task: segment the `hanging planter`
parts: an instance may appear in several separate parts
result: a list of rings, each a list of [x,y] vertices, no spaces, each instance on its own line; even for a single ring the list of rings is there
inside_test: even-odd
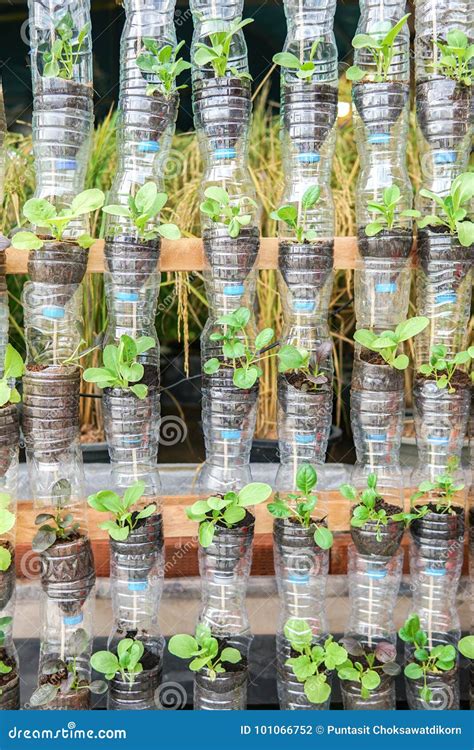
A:
[[[251,81],[246,78],[225,75],[214,77],[204,77],[199,80],[195,80],[193,84],[193,109],[196,129],[206,140],[206,147],[210,149],[217,158],[228,159],[235,158],[236,152],[241,150],[241,139],[246,136],[252,107],[251,102]],[[236,26],[229,30],[229,34],[235,34],[245,23],[240,26]],[[195,59],[197,65],[201,55],[196,50]]]
[[[11,627],[13,618],[10,616],[3,616],[0,620],[0,667],[1,671],[0,676],[0,710],[20,710],[20,681],[18,657],[16,651],[13,640]]]
[[[344,710],[395,710],[396,706],[395,686],[394,677],[400,673],[400,667],[396,662],[397,653],[396,648],[392,643],[381,641],[373,648],[366,648],[359,639],[346,637],[341,642],[349,655],[348,661],[336,670],[341,683],[341,690]]]
[[[40,710],[90,710],[90,694],[100,694],[106,691],[107,687],[103,680],[91,681],[88,675],[90,667],[88,654],[91,646],[91,639],[83,628],[78,628],[70,636],[65,644],[64,652],[61,656],[51,653],[42,656],[40,663],[38,686],[30,698],[30,708]]]
[[[284,634],[290,645],[290,657],[283,664],[278,666],[278,690],[280,710],[328,710],[331,698],[332,674],[337,667],[347,661],[347,651],[329,636],[323,642],[315,639],[311,628],[306,620],[298,618],[290,618],[284,626]]]
[[[187,635],[175,635],[169,640],[168,648],[171,654],[184,659],[191,659],[189,667],[194,674],[194,710],[245,710],[247,706],[247,687],[248,671],[247,660],[238,649],[228,645],[226,641],[213,636],[209,627],[204,624],[197,624],[195,637]]]
[[[199,523],[199,565],[201,580],[201,607],[199,621],[210,627],[216,636],[228,639],[244,648],[250,644],[251,634],[245,606],[246,589],[251,565],[255,517],[248,509],[267,500],[272,491],[269,485],[261,483],[251,483],[237,492],[231,491],[222,496],[213,496],[205,500],[199,500],[186,510],[188,518]]]
[[[444,633],[443,640],[433,643],[431,636],[421,627],[418,615],[414,614],[408,618],[399,632],[399,636],[405,644],[406,665],[404,671],[408,705],[411,710],[458,710],[460,706],[459,677],[457,662],[458,650],[472,659],[474,652],[472,648],[472,637],[469,636],[460,640],[457,647],[449,642],[449,638]]]
[[[406,259],[380,258],[367,258],[357,263],[354,278],[354,289],[355,313],[358,327],[379,330],[392,329],[407,319],[411,278],[409,265]]]

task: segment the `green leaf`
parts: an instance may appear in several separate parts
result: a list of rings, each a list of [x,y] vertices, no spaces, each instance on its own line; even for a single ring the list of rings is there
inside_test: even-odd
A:
[[[119,669],[119,663],[116,655],[108,651],[98,651],[91,656],[90,662],[93,669],[104,674],[115,674]]]
[[[258,351],[264,348],[270,344],[274,337],[274,330],[271,328],[266,328],[260,331],[255,340],[255,349]]]
[[[2,546],[0,546],[0,571],[4,572],[9,569],[12,561],[12,556],[9,550]]]
[[[128,538],[130,531],[129,527],[127,526],[122,527],[113,521],[109,520],[99,524],[99,528],[108,532],[109,536],[116,541],[124,541]]]
[[[272,492],[272,489],[270,485],[265,483],[254,482],[243,487],[238,494],[238,504],[243,507],[246,507],[259,504],[266,501],[270,496]]]
[[[356,488],[348,484],[344,484],[339,487],[339,491],[342,496],[346,499],[353,502],[357,501],[357,492]]]
[[[136,517],[137,520],[141,519],[145,519],[151,516],[155,512],[157,507],[155,503],[152,503],[140,511],[139,512]]]
[[[324,703],[330,697],[331,689],[329,685],[327,684],[325,675],[318,675],[316,676],[312,676],[307,679],[304,684],[304,692],[310,703],[317,704]]]
[[[411,14],[409,13],[403,16],[391,29],[386,35],[382,42],[385,47],[390,47],[394,42],[396,38],[407,21]]]
[[[376,671],[372,670],[368,670],[368,671],[362,674],[361,681],[362,686],[368,690],[375,690],[380,684],[381,680],[379,675]]]
[[[3,534],[9,531],[14,527],[16,520],[16,515],[4,507],[0,507],[0,534]]]
[[[131,212],[128,206],[119,205],[115,204],[110,204],[112,205],[102,207],[102,212],[108,214],[116,216],[127,217],[131,217]]]
[[[314,535],[314,540],[317,545],[323,550],[330,549],[333,543],[333,535],[330,530],[323,526],[319,526],[316,531]]]
[[[358,82],[362,80],[365,77],[366,73],[361,69],[357,66],[350,66],[346,72],[346,76],[349,81]]]
[[[429,318],[422,316],[418,316],[409,319],[397,325],[395,333],[399,342],[402,342],[417,335],[425,329],[429,324]]]
[[[199,528],[198,534],[199,538],[199,542],[204,549],[211,545],[214,537],[215,529],[215,524],[209,521],[204,521],[200,523]]]
[[[420,679],[423,675],[423,670],[418,664],[410,663],[405,666],[404,671],[405,676],[409,679],[414,679],[412,680]]]
[[[130,386],[130,391],[135,395],[141,400],[145,399],[148,393],[148,387],[144,384],[135,384]]]
[[[211,358],[204,363],[203,368],[204,373],[210,375],[214,374],[219,371],[220,365],[220,361],[216,358]]]
[[[470,247],[474,242],[474,223],[470,221],[464,221],[456,223],[456,227],[459,241],[462,246],[466,247]]]
[[[367,224],[364,231],[367,237],[372,237],[376,235],[382,231],[383,227],[382,223],[376,222],[372,222],[368,224]]]
[[[227,192],[225,189],[218,186],[211,186],[206,189],[204,193],[205,197],[217,202],[221,206],[227,206],[230,200]]]
[[[278,368],[279,372],[285,372],[291,370],[295,370],[301,367],[304,361],[304,358],[301,352],[294,346],[287,344],[280,347],[278,354]]]
[[[273,62],[277,65],[291,69],[299,70],[300,66],[300,62],[298,58],[294,54],[286,52],[282,52],[274,55],[273,58]]]
[[[231,526],[239,522],[245,518],[246,512],[244,508],[236,505],[230,505],[224,512],[223,516],[224,520],[227,525]]]
[[[284,631],[285,636],[292,645],[298,649],[311,644],[312,640],[312,632],[310,627],[306,620],[298,618],[289,618],[285,624]]]
[[[431,700],[432,696],[432,692],[430,688],[426,687],[422,687],[420,690],[420,696],[425,703],[429,704]]]
[[[399,370],[403,370],[407,368],[409,364],[409,360],[408,356],[404,354],[401,354],[394,358],[393,363],[392,363],[395,368]]]
[[[469,659],[474,660],[474,635],[469,635],[460,639],[458,643],[458,651],[464,656]]]
[[[137,480],[134,484],[127,488],[124,494],[123,499],[123,507],[127,509],[131,508],[143,495],[145,491],[145,483],[141,480]]]
[[[158,232],[163,238],[174,241],[181,238],[181,232],[177,225],[170,223],[165,224],[160,224],[157,229]]]
[[[359,329],[354,332],[353,337],[355,341],[366,348],[371,349],[372,346],[377,337],[376,335],[367,329]]]
[[[318,201],[320,197],[320,190],[319,186],[315,185],[308,188],[304,193],[302,197],[302,206],[304,210],[308,210],[312,208]]]
[[[222,650],[220,655],[220,659],[225,662],[235,664],[241,661],[242,657],[241,653],[235,648],[231,647],[227,647]]]
[[[299,490],[307,496],[317,484],[317,473],[314,467],[308,463],[304,463],[297,469],[296,480],[296,485]]]
[[[258,371],[256,367],[251,367],[247,369],[239,368],[234,371],[233,378],[233,382],[235,386],[241,389],[249,389],[253,387],[258,378]]]
[[[288,506],[281,498],[273,502],[268,504],[267,508],[271,515],[277,518],[287,518],[291,517],[292,513],[291,509]]]
[[[13,235],[12,240],[12,246],[16,249],[37,250],[43,247],[43,241],[39,239],[36,235],[31,232],[27,231],[20,231]]]
[[[83,191],[76,196],[72,201],[71,206],[71,210],[74,216],[82,215],[97,210],[103,206],[105,196],[101,189],[92,188]]]

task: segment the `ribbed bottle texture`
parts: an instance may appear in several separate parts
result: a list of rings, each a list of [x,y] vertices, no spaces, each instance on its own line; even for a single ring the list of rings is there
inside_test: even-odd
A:
[[[409,33],[406,24],[395,39],[393,57],[385,79],[380,80],[374,60],[368,49],[355,49],[353,62],[366,73],[366,78],[353,85],[353,112],[355,136],[361,165],[356,190],[356,216],[361,254],[366,257],[402,258],[407,256],[411,247],[411,219],[399,216],[401,212],[412,206],[412,189],[406,166],[406,153],[408,133],[409,93]],[[357,34],[369,34],[381,39],[405,14],[405,0],[385,0],[381,2],[360,0],[361,14],[357,30]],[[368,206],[368,202],[383,203],[383,190],[395,184],[400,190],[401,198],[396,207],[393,229],[386,229],[379,235],[369,239],[365,234],[365,226],[376,218]],[[384,300],[380,298],[379,312],[384,310]]]
[[[0,204],[3,205],[4,193],[5,168],[6,156],[6,147],[5,140],[7,133],[7,126],[4,103],[3,87],[1,77],[0,80]]]
[[[420,158],[422,173],[422,186],[440,195],[446,195],[454,178],[467,169],[472,133],[471,108],[472,96],[471,87],[446,76],[447,69],[439,64],[443,54],[437,43],[446,44],[448,32],[457,31],[465,33],[470,44],[473,40],[472,17],[472,0],[456,0],[452,2],[445,0],[417,0],[415,16],[415,50],[416,104]],[[431,200],[418,195],[418,208],[435,214],[438,208]]]
[[[388,641],[396,644],[396,630],[393,620],[393,614],[397,599],[402,574],[403,554],[400,550],[391,557],[385,557],[369,554],[365,555],[358,552],[354,545],[350,545],[349,552],[348,573],[351,611],[345,635],[361,638],[367,647],[374,648],[379,641]]]
[[[36,186],[35,197],[50,199],[59,207],[64,202],[68,202],[83,189],[89,155],[93,123],[92,44],[90,18],[90,3],[86,0],[75,3],[63,0],[58,3],[29,1],[29,32],[34,100],[32,126],[36,176]],[[85,229],[81,222],[75,222],[73,232],[77,229],[80,234]],[[62,41],[62,51],[56,54],[55,49]]]
[[[341,681],[341,691],[344,710],[396,710],[396,704],[395,682],[393,677],[382,675],[380,684],[375,690],[371,690],[368,698],[364,699],[361,695],[361,687],[360,683]]]
[[[291,666],[285,665],[286,658],[285,657],[286,649],[279,654],[277,650],[277,666],[278,671],[277,678],[277,685],[280,710],[328,710],[330,706],[330,696],[325,702],[317,704],[310,702],[304,691],[304,683],[298,681],[295,676]],[[327,677],[328,684],[332,684],[332,675],[330,672]],[[292,658],[299,655],[296,652],[291,654]]]
[[[108,650],[116,651],[118,642],[124,638],[133,638],[142,642],[144,646],[144,653],[141,662],[144,669],[135,685],[128,685],[116,675],[110,686],[108,707],[115,710],[155,710],[157,706],[154,699],[154,694],[161,681],[164,640],[158,626],[158,613],[163,584],[164,563],[162,515],[158,512],[145,519],[146,521],[131,531],[125,542],[110,540],[111,562],[110,572],[114,626],[108,641]]]
[[[432,348],[437,345],[444,345],[447,349],[446,357],[451,360],[460,351],[464,350],[468,342],[468,324],[471,306],[473,275],[472,247],[462,247],[454,235],[425,229],[418,232],[418,262],[416,274],[416,300],[417,314],[425,316],[429,319],[429,325],[415,339],[416,366],[429,363]]]
[[[244,668],[220,674],[212,681],[209,676],[201,672],[196,673],[194,680],[194,689],[193,706],[194,710],[245,710],[247,707],[247,667]]]
[[[232,528],[218,525],[211,545],[205,548],[199,546],[199,566],[201,581],[201,606],[199,621],[209,626],[214,636],[225,640],[243,652],[248,652],[252,638],[245,601],[247,585],[250,572],[255,519],[249,512],[240,525]]]

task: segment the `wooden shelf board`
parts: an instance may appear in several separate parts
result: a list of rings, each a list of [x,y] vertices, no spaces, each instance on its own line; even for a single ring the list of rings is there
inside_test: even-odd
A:
[[[165,496],[163,500],[163,507],[165,546],[165,577],[198,576],[197,543],[196,535],[197,524],[189,520],[184,513],[184,508],[195,500],[195,496]],[[336,492],[330,492],[328,496],[328,524],[335,533],[335,541],[330,553],[330,572],[336,574],[346,573],[347,568],[347,548],[350,542],[350,536],[348,532],[349,516],[349,504]],[[31,576],[31,572],[39,575],[39,567],[31,553],[31,540],[36,530],[34,519],[38,511],[34,510],[32,502],[22,502],[18,505],[17,528],[16,561],[17,575],[22,578]],[[252,575],[274,575],[273,563],[272,534],[273,519],[264,505],[255,507],[256,521],[252,570]],[[104,519],[104,515],[89,508],[88,515],[89,535],[93,546],[97,576],[104,577],[109,576],[109,550],[108,535],[97,526]],[[405,572],[408,572],[408,535],[406,534],[402,545],[405,551]],[[467,568],[467,545],[466,543],[465,568]],[[410,494],[407,491],[407,502]]]
[[[201,271],[204,266],[204,259],[202,242],[201,238],[183,238],[176,241],[163,240],[161,252],[160,271]],[[335,269],[354,269],[356,261],[359,257],[357,246],[357,239],[353,237],[336,237],[335,242],[335,256],[334,265]],[[277,269],[278,245],[278,239],[262,237],[257,263],[258,269]],[[9,247],[6,254],[7,258],[7,274],[23,274],[27,272],[28,251],[19,250]],[[104,240],[97,240],[90,249],[89,256],[88,271],[92,273],[101,273],[104,269]]]

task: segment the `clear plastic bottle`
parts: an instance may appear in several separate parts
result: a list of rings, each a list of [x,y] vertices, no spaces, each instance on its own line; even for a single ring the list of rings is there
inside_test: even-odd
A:
[[[54,285],[29,281],[23,286],[24,323],[27,346],[27,361],[31,364],[50,365],[57,366],[77,354],[82,340],[83,329],[82,322],[83,295],[81,286],[61,285]]]
[[[345,681],[341,681],[340,684],[344,710],[396,710],[396,704],[395,682],[393,677],[386,675],[381,675],[381,683],[375,690],[371,690],[368,698],[364,699],[361,695],[361,687],[360,683]]]
[[[108,650],[115,651],[120,640],[124,638],[133,638],[143,642],[145,649],[142,661],[143,671],[137,684],[131,687],[116,676],[110,685],[108,709],[156,710],[154,694],[160,683],[162,671],[162,658],[164,647],[164,639],[159,629],[158,614],[163,585],[164,560],[162,515],[159,510],[146,520],[145,524],[133,530],[125,541],[119,542],[110,540],[111,560],[110,574],[114,622],[112,631],[108,641]]]
[[[88,0],[74,2],[67,0],[40,2],[29,0],[29,31],[34,102],[32,126],[36,176],[36,186],[35,197],[50,199],[59,207],[83,189],[90,150],[93,121],[92,46],[90,18],[90,4]],[[68,231],[81,233],[86,230],[81,221],[76,221]],[[63,49],[59,56],[51,55],[52,46],[63,40]]]
[[[304,683],[298,681],[295,676],[292,667],[285,664],[281,666],[278,666],[277,683],[280,710],[329,710],[331,700],[331,696],[324,702],[319,704],[311,703],[304,692]],[[332,681],[333,673],[327,674],[327,681],[332,687]],[[293,657],[298,655],[294,652]]]
[[[416,367],[429,363],[432,347],[441,344],[447,347],[447,359],[453,359],[456,353],[465,349],[468,344],[468,326],[471,309],[471,302],[473,278],[472,247],[462,247],[456,237],[448,233],[435,232],[429,229],[418,231],[418,243],[416,279],[416,304],[417,314],[425,316],[429,319],[429,325],[414,339]]]
[[[392,330],[401,322],[406,320],[408,313],[411,279],[410,267],[406,259],[380,258],[366,258],[356,262],[356,267],[354,275],[354,303],[357,328],[367,328],[375,332],[386,330]]]
[[[361,554],[354,545],[350,545],[348,551],[349,596],[351,609],[348,623],[344,635],[361,639],[370,650],[380,641],[386,641],[396,644],[397,634],[393,619],[393,614],[397,600],[402,575],[403,559],[403,552],[399,551],[390,557]]]
[[[8,294],[6,278],[6,248],[10,246],[11,242],[0,234],[0,372],[2,376],[5,359],[6,347],[8,343],[9,325],[9,315]],[[1,172],[0,177],[1,180]]]
[[[253,310],[255,298],[255,265],[259,244],[259,210],[255,203],[256,193],[248,167],[248,147],[251,112],[251,85],[248,79],[239,77],[238,73],[248,73],[247,50],[242,29],[232,37],[227,68],[224,75],[217,75],[211,66],[199,67],[195,62],[196,44],[209,44],[211,33],[229,30],[232,23],[242,17],[243,1],[227,3],[220,0],[211,4],[198,0],[190,2],[194,22],[194,31],[191,49],[194,121],[205,171],[200,186],[200,199],[205,200],[205,191],[211,187],[220,187],[227,192],[230,207],[239,206],[241,212],[250,215],[249,223],[240,229],[237,237],[230,237],[230,229],[223,214],[216,218],[202,212],[201,225],[205,257],[204,276],[210,316],[201,335],[201,358],[203,362],[214,356],[222,357],[221,348],[209,338],[219,317],[243,306]],[[249,391],[237,389],[232,380],[232,370],[224,367],[216,375],[204,376],[202,415],[206,449],[206,460],[199,478],[200,491],[226,491],[250,481],[249,459],[255,424],[258,386]],[[247,330],[250,343],[256,335],[253,316]]]
[[[401,509],[403,502],[403,478],[400,463],[400,453],[405,403],[403,374],[388,365],[373,364],[365,357],[366,351],[357,346],[355,352],[351,386],[351,424],[356,452],[356,462],[351,479],[359,489],[365,488],[368,474],[373,473],[377,474],[377,488],[385,501]]]
[[[255,518],[249,511],[239,526],[232,528],[217,525],[213,541],[207,548],[199,546],[198,554],[201,583],[201,607],[198,621],[209,626],[214,637],[222,638],[245,654],[248,654],[252,638],[245,599],[252,558],[252,548]]]
[[[0,695],[0,711],[5,710],[20,710],[20,675],[18,654],[16,648],[13,637],[13,617],[15,609],[15,596],[14,592],[7,607],[1,610],[1,614],[2,618],[12,618],[9,622],[2,624],[2,631],[3,635],[0,647],[0,660],[12,670],[5,677],[5,682],[2,683],[2,691]]]
[[[452,180],[467,169],[472,135],[472,125],[470,113],[472,100],[471,88],[445,76],[438,64],[443,54],[435,42],[446,43],[448,32],[456,30],[466,34],[471,44],[473,40],[472,11],[472,0],[417,0],[415,16],[415,53],[416,105],[422,181],[422,187],[443,196],[448,193]],[[430,200],[417,193],[417,207],[424,212],[437,213],[438,207]]]
[[[278,519],[274,521],[273,536],[273,545],[276,577],[279,597],[279,613],[276,634],[277,662],[277,683],[281,709],[290,708],[288,703],[294,700],[289,696],[296,682],[285,662],[292,656],[291,647],[284,633],[284,626],[289,618],[300,618],[307,621],[316,639],[323,639],[328,633],[325,603],[327,577],[329,568],[329,552],[318,547],[314,541],[314,525],[307,528],[286,519]],[[296,689],[301,700],[301,691]]]
[[[355,137],[361,165],[356,190],[356,217],[360,249],[363,257],[402,258],[407,256],[411,250],[412,220],[400,216],[401,211],[412,207],[412,189],[406,165],[409,105],[409,32],[406,24],[395,39],[393,56],[386,81],[376,81],[376,66],[372,56],[366,48],[354,50],[354,63],[366,73],[367,78],[353,85],[353,112]],[[360,0],[361,14],[356,34],[369,34],[382,38],[405,14],[405,0]],[[367,206],[368,202],[382,203],[384,189],[395,184],[400,189],[401,199],[396,207],[394,229],[385,231],[371,239],[365,236],[365,226],[376,218]]]

